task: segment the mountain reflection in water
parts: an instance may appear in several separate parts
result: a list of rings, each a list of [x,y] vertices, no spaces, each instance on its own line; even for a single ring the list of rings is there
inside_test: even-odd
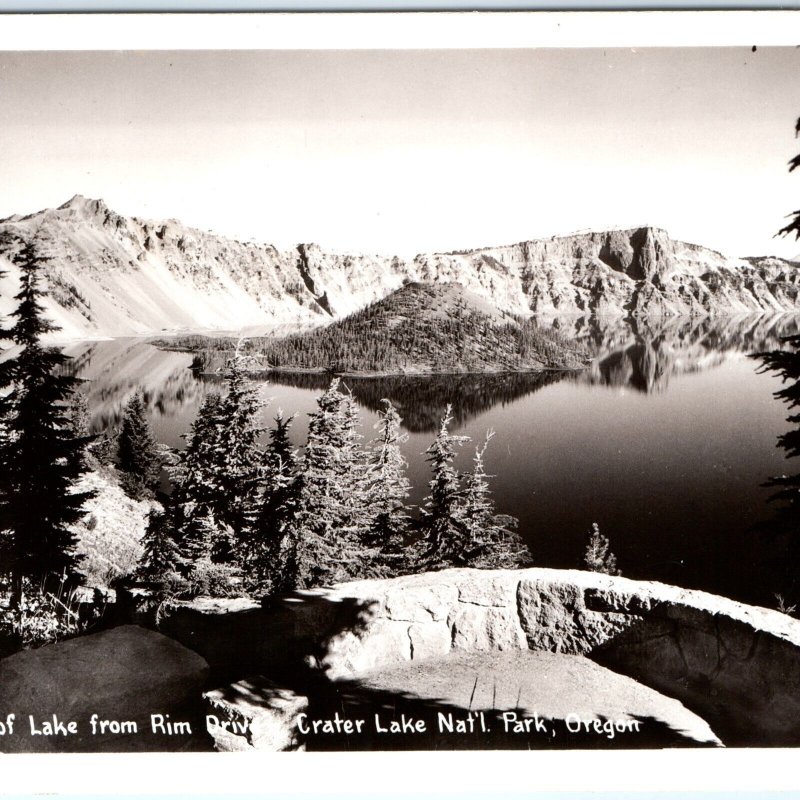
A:
[[[587,327],[579,322],[571,329],[562,323],[557,326],[562,333],[584,343],[595,356],[588,370],[576,379],[590,384],[628,388],[648,394],[666,391],[672,376],[703,371],[720,365],[731,353],[751,353],[779,346],[780,338],[797,333],[800,318],[790,315],[779,315],[774,317],[756,316],[721,319],[699,318],[669,318],[665,320],[632,320],[623,326],[604,327],[601,321]]]
[[[456,428],[499,404],[505,405],[563,379],[567,373],[557,372],[539,373],[455,374],[428,376],[388,376],[372,378],[344,378],[341,385],[350,391],[361,406],[375,412],[383,408],[381,400],[388,397],[396,407],[403,421],[403,427],[412,432],[434,432],[438,430],[447,405],[451,403],[454,422]],[[269,379],[276,383],[321,392],[330,384],[330,376],[317,374],[281,373],[271,375]]]
[[[124,406],[136,391],[142,392],[146,406],[155,420],[186,420],[187,431],[207,389],[190,371],[191,356],[184,353],[160,351],[140,338],[121,338],[112,340],[86,341],[68,345],[63,351],[73,359],[67,364],[70,373],[82,380],[81,390],[89,404],[92,433],[118,429],[121,420]]]
[[[664,320],[601,320],[581,318],[554,321],[553,326],[563,334],[584,344],[593,358],[587,369],[576,372],[461,374],[422,376],[345,377],[343,381],[363,407],[377,412],[384,397],[390,399],[399,409],[407,431],[428,433],[436,431],[447,404],[452,404],[456,428],[499,404],[506,405],[560,381],[628,389],[647,394],[667,391],[671,377],[706,370],[720,365],[733,353],[750,353],[779,347],[780,338],[800,332],[800,318],[790,315],[720,318],[671,318]],[[82,389],[90,405],[93,433],[118,428],[125,403],[139,390],[159,427],[169,427],[168,420],[185,421],[184,428],[168,437],[170,445],[180,444],[180,433],[186,433],[205,394],[218,383],[214,376],[196,376],[188,369],[192,357],[185,353],[158,350],[139,337],[74,343],[64,349],[73,359],[69,371],[85,381]],[[331,381],[326,373],[270,373],[268,383],[320,393]]]

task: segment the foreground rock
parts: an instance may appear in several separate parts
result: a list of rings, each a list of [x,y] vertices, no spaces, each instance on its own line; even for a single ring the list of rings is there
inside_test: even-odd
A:
[[[297,724],[298,716],[308,709],[308,698],[280,686],[262,675],[238,681],[228,686],[205,693],[204,697],[207,707],[207,728],[215,743],[215,749],[225,752],[257,750],[272,751],[285,751],[302,749]]]
[[[237,608],[236,601],[199,600],[164,608],[163,629],[209,658],[221,674],[241,663],[248,666],[236,675],[266,673],[291,683],[307,664],[329,681],[351,683],[410,662],[431,663],[455,653],[526,651],[581,655],[676,700],[705,720],[725,745],[800,745],[800,622],[775,611],[753,607],[702,592],[594,573],[536,568],[524,570],[487,570],[455,569],[385,580],[352,582],[323,590],[298,593],[269,608]]]
[[[337,684],[335,703],[347,719],[363,719],[362,735],[346,740],[350,749],[442,749],[473,748],[491,749],[598,748],[632,748],[678,746],[717,746],[721,743],[705,721],[676,701],[580,656],[522,650],[495,652],[454,652],[443,658],[425,662],[413,661],[369,673],[351,681]],[[309,749],[330,749],[331,734],[314,732],[313,721],[302,726],[311,732],[306,743]],[[317,712],[319,717],[330,719],[332,703]],[[405,728],[393,732],[393,722],[405,720]],[[408,730],[410,719],[416,722],[413,733]]]
[[[317,604],[342,605],[351,620],[356,606],[358,625],[337,629],[336,621],[321,639],[318,665],[333,679],[347,679],[403,662],[441,657],[451,652],[526,649],[569,654],[581,654],[681,702],[706,720],[726,744],[785,745],[800,743],[800,622],[774,611],[749,606],[702,592],[586,572],[543,569],[484,571],[466,569],[341,585],[316,597]]]
[[[200,656],[163,635],[135,626],[123,626],[115,629],[16,654],[0,661],[0,714],[15,714],[13,734],[0,735],[0,750],[4,752],[77,752],[209,749],[210,743],[205,732],[200,697],[208,672],[207,664]],[[186,722],[190,725],[179,732],[173,727],[176,722]],[[95,714],[95,733],[90,723]],[[56,731],[48,736],[48,727]]]

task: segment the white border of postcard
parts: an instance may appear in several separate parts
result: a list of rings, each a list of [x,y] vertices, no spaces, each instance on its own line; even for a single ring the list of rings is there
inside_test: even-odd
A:
[[[52,793],[77,796],[98,795],[342,796],[472,796],[495,797],[559,791],[754,792],[800,790],[799,752],[792,750],[721,750],[371,753],[57,755],[0,755],[0,794]],[[636,12],[500,12],[365,14],[184,14],[0,15],[0,50],[241,49],[430,49],[550,47],[795,46],[800,42],[800,11]]]

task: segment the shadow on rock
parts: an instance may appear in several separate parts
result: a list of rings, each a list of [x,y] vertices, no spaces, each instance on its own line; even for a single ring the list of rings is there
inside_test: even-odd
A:
[[[377,690],[355,681],[320,683],[310,692],[307,716],[300,721],[300,739],[308,751],[337,751],[507,749],[645,749],[652,748],[713,746],[713,743],[698,743],[660,719],[634,715],[614,720],[602,716],[561,719],[534,716],[524,709],[470,711],[467,707],[420,697],[408,692]]]

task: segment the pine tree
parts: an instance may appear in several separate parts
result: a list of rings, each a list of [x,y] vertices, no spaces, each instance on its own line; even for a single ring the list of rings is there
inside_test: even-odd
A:
[[[117,446],[118,468],[132,479],[128,491],[138,497],[141,493],[136,487],[142,487],[146,490],[152,491],[157,488],[162,464],[147,418],[144,402],[140,393],[136,392],[128,402],[124,410]]]
[[[87,399],[78,389],[72,393],[66,412],[67,424],[73,436],[82,443],[80,454],[80,464],[84,471],[91,471],[97,468],[99,461],[94,450],[97,444],[98,437],[90,433],[90,413]]]
[[[6,380],[10,377],[13,388],[8,400],[11,410],[7,424],[9,441],[6,453],[8,480],[2,500],[4,519],[12,531],[10,565],[19,589],[24,575],[42,583],[52,575],[73,574],[79,560],[74,551],[76,538],[71,528],[84,514],[83,505],[94,493],[74,491],[75,485],[85,471],[83,456],[86,440],[74,435],[67,414],[67,405],[77,380],[62,373],[67,358],[54,348],[44,347],[40,340],[43,335],[55,329],[44,317],[38,280],[38,269],[45,259],[37,253],[33,243],[27,243],[11,258],[21,271],[21,290],[16,296],[18,305],[12,317],[15,321],[10,333],[12,341],[20,348],[18,355],[6,362]]]
[[[165,511],[158,509],[152,509],[149,513],[146,531],[142,540],[143,548],[143,553],[138,571],[139,575],[146,580],[155,581],[161,581],[168,575],[176,571],[180,563],[180,554],[178,546],[173,537],[173,526]]]
[[[768,499],[777,505],[773,518],[757,526],[773,538],[786,540],[785,556],[781,561],[788,600],[795,600],[800,597],[797,566],[800,561],[800,474],[789,475],[785,474],[768,479],[763,485],[777,490]],[[774,393],[774,397],[787,405],[790,412],[800,408],[800,335],[782,338],[784,347],[778,350],[750,355],[761,362],[760,371],[774,372],[781,377],[784,387]],[[795,427],[778,437],[777,446],[785,451],[787,459],[796,458],[800,453],[800,413],[791,413],[786,421]],[[800,238],[800,209],[789,215],[792,220],[776,235],[787,236],[794,234],[796,240]],[[789,161],[789,172],[800,167],[800,153]],[[800,135],[800,117],[795,124],[795,136]]]
[[[8,499],[11,494],[10,451],[11,437],[10,422],[12,413],[10,395],[13,384],[12,366],[9,360],[0,358],[0,565],[10,564],[10,521],[7,517]],[[0,324],[0,345],[12,342],[12,333],[4,324]],[[0,236],[0,241],[4,248],[12,244],[12,237],[4,231]],[[6,273],[0,270],[0,280],[6,277]],[[5,322],[0,318],[0,323]]]
[[[220,502],[221,489],[217,478],[216,457],[223,432],[219,412],[222,396],[213,392],[206,395],[188,436],[187,446],[181,454],[178,465],[170,472],[174,485],[172,500],[175,511],[175,524],[182,553],[187,560],[209,557],[213,544],[209,535],[208,519]]]
[[[620,571],[617,567],[616,556],[609,551],[610,545],[608,538],[601,534],[597,523],[593,523],[589,541],[584,554],[584,564],[587,570],[612,575],[621,575]]]
[[[262,430],[256,423],[262,405],[252,382],[245,377],[245,358],[238,349],[227,361],[223,373],[226,392],[224,397],[209,393],[201,408],[178,467],[174,472],[176,517],[182,547],[190,558],[209,557],[216,562],[230,562],[243,557],[242,548],[251,537],[251,531],[256,522],[264,456],[258,440]]]
[[[375,556],[369,541],[372,521],[368,454],[362,444],[363,436],[358,432],[361,425],[359,409],[352,393],[349,389],[343,393],[343,410],[345,437],[344,445],[340,454],[341,472],[345,489],[345,517],[343,521],[344,528],[360,545],[362,553],[362,563],[353,573],[352,577],[363,577],[365,565]]]
[[[72,431],[76,437],[89,439],[91,435],[91,416],[88,402],[84,394],[76,390],[73,394],[69,412],[69,420]]]
[[[269,433],[270,438],[265,454],[263,490],[258,520],[243,548],[242,568],[251,585],[261,591],[272,593],[284,586],[286,566],[283,562],[282,544],[293,521],[297,505],[297,455],[289,436],[289,431],[296,415],[285,418],[279,409],[274,419],[274,426]]]
[[[800,473],[772,476],[762,485],[775,490],[769,499],[776,507],[773,516],[758,527],[772,537],[786,541],[786,557],[782,561],[786,573],[784,590],[790,601],[800,597],[798,586],[797,565],[800,560]],[[793,426],[790,430],[778,436],[777,446],[785,451],[787,459],[800,457],[800,355],[800,334],[782,339],[785,349],[756,354],[752,357],[761,361],[760,371],[768,371],[776,373],[780,376],[784,385],[773,395],[786,405],[791,412],[786,421]]]
[[[451,435],[447,429],[452,421],[452,407],[448,405],[437,437],[426,451],[427,460],[431,465],[433,477],[429,483],[430,491],[422,510],[421,523],[424,534],[424,549],[422,557],[425,564],[432,568],[466,565],[469,546],[469,535],[464,523],[462,503],[463,495],[460,475],[453,465],[456,448],[469,441],[468,437]]]
[[[358,444],[359,436],[356,428],[357,414],[352,396],[339,392],[339,379],[334,379],[329,388],[317,401],[318,410],[310,415],[308,438],[298,478],[297,507],[292,526],[282,545],[287,588],[305,588],[348,579],[359,575],[363,569],[365,554],[360,538],[366,529],[365,462]]]
[[[790,222],[783,228],[778,233],[784,236],[794,234],[796,240],[800,239],[800,208],[790,214]],[[789,160],[789,171],[791,172],[800,167],[800,153]],[[795,136],[800,135],[800,118],[798,118],[795,127]]]
[[[476,448],[472,471],[467,475],[462,512],[463,523],[467,540],[465,559],[470,566],[482,568],[513,568],[529,565],[532,560],[529,550],[517,532],[518,520],[510,515],[496,514],[484,463],[485,452],[494,434],[490,429],[482,446]]]
[[[409,494],[410,486],[406,473],[407,464],[399,446],[409,438],[400,428],[401,418],[390,400],[384,398],[385,409],[379,412],[378,435],[372,443],[371,456],[367,477],[368,483],[368,506],[370,517],[365,542],[377,549],[377,556],[371,566],[370,573],[375,575],[396,574],[404,568],[405,552],[405,540],[411,525],[405,502]]]
[[[245,535],[247,528],[252,525],[257,511],[257,498],[263,473],[264,452],[258,440],[265,429],[257,425],[259,415],[264,405],[259,398],[256,384],[247,378],[246,371],[247,359],[237,344],[237,349],[227,361],[222,374],[226,390],[219,408],[219,428],[222,432],[218,445],[216,468],[218,472],[217,478],[221,493],[221,501],[215,510],[215,515],[219,522],[230,527],[237,538]]]

